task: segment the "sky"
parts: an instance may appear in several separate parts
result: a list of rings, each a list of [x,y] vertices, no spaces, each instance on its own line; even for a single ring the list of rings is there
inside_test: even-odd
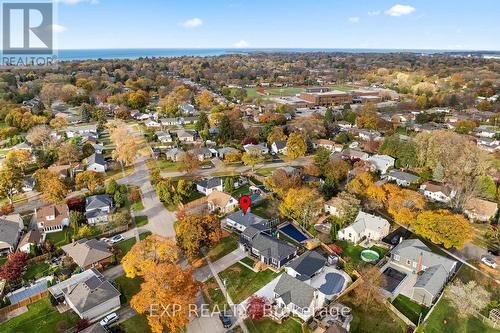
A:
[[[222,0],[57,0],[57,16],[55,25],[56,43],[59,49],[144,48],[367,48],[481,50],[500,50],[500,21],[497,16],[500,11],[500,1],[496,0],[400,0],[392,1],[382,0]]]

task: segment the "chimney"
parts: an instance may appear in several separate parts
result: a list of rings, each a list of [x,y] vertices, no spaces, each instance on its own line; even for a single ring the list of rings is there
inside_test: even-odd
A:
[[[421,272],[422,266],[422,253],[420,253],[418,258],[416,270],[417,275]]]

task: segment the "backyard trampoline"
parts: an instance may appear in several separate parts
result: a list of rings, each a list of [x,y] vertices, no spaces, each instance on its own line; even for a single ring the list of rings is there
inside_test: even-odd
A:
[[[281,233],[282,232],[289,237],[300,243],[308,239],[308,237],[307,237],[293,225],[292,224],[288,224],[280,229]]]
[[[381,286],[383,288],[392,294],[398,287],[406,277],[408,275],[407,274],[399,271],[391,267],[387,267],[383,272],[386,278],[384,282]]]

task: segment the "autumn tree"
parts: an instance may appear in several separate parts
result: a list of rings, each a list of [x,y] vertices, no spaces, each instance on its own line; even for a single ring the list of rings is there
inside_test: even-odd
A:
[[[183,269],[179,264],[164,262],[158,264],[154,264],[152,268],[145,271],[143,275],[144,281],[141,285],[141,289],[137,294],[133,296],[130,304],[133,309],[141,314],[147,314],[148,323],[152,331],[156,333],[164,332],[166,328],[171,332],[176,332],[188,324],[190,317],[190,308],[191,304],[196,304],[196,295],[199,289],[197,284],[194,279],[191,268]],[[167,306],[175,304],[175,307]],[[154,305],[158,305],[156,309]]]
[[[173,264],[177,262],[178,258],[178,249],[173,239],[164,237],[157,235],[151,235],[146,238],[136,243],[126,255],[122,258],[122,265],[127,277],[132,278],[138,276],[142,276],[149,270],[153,269],[160,264]]]
[[[358,128],[374,129],[372,130],[379,129],[382,120],[377,114],[375,106],[371,102],[362,106],[359,116],[356,119],[356,124]]]
[[[193,153],[189,152],[182,152],[179,159],[177,162],[176,167],[179,172],[185,172],[189,174],[193,173],[198,170],[200,166],[200,162],[198,158]]]
[[[258,296],[254,294],[249,297],[246,304],[246,315],[253,320],[259,320],[269,315],[271,310],[271,305],[268,299],[265,297]]]
[[[421,194],[415,191],[400,188],[400,187],[394,184],[385,184],[382,189],[385,191],[387,212],[393,217],[395,221],[402,224],[409,225],[414,221],[417,216],[425,207],[425,199]]]
[[[26,150],[22,149],[13,149],[8,152],[3,160],[2,164],[4,168],[8,168],[14,173],[19,174],[20,177],[24,176],[29,165],[33,162],[33,158],[30,152]]]
[[[49,123],[51,127],[58,130],[64,128],[68,126],[68,121],[63,117],[54,117]]]
[[[265,184],[266,188],[275,193],[282,198],[287,193],[289,189],[293,188],[297,188],[301,187],[302,183],[301,177],[299,171],[288,174],[286,170],[282,168],[278,168],[269,176],[265,180]]]
[[[57,177],[52,177],[45,181],[45,185],[42,190],[42,198],[47,201],[54,204],[62,203],[65,199],[68,192],[68,189],[66,185],[60,178],[56,176]]]
[[[292,158],[293,159],[300,157],[305,156],[307,149],[307,145],[303,137],[300,135],[296,133],[291,133],[289,137],[288,138],[286,146],[286,155]]]
[[[58,151],[58,162],[63,165],[65,164],[69,164],[80,161],[80,152],[77,146],[74,144],[70,142],[64,142],[59,146]]]
[[[78,188],[87,188],[90,192],[94,192],[98,188],[104,186],[105,179],[102,174],[91,170],[87,170],[77,174],[75,178],[75,183]]]
[[[239,151],[233,151],[226,153],[224,157],[224,162],[228,163],[232,163],[241,161],[242,157],[242,153]]]
[[[260,151],[256,148],[251,148],[250,151],[243,153],[241,160],[242,160],[244,164],[251,167],[252,173],[254,170],[255,166],[259,163],[263,161],[263,156],[262,156]]]
[[[315,189],[304,187],[299,188],[291,188],[286,194],[283,200],[279,205],[279,209],[281,214],[296,220],[302,224],[307,229],[319,214],[323,206],[323,202],[321,196],[317,190]]]
[[[210,215],[194,216],[195,215],[188,216],[178,221],[175,225],[177,245],[183,250],[187,257],[193,260],[201,254],[202,247],[205,246],[211,247],[218,243],[222,236],[222,231],[219,218],[213,214],[209,214]]]
[[[463,215],[455,214],[448,210],[442,210],[430,211],[425,211],[419,214],[412,225],[416,233],[431,240],[434,244],[441,244],[446,248],[454,247],[459,249],[463,247],[465,243],[469,242],[472,238],[473,232],[471,224],[465,219]]]
[[[326,178],[330,178],[334,180],[335,182],[339,183],[343,181],[347,178],[348,173],[350,169],[350,165],[346,162],[340,159],[333,159],[335,160],[328,161],[328,162],[323,168],[323,174]]]
[[[361,281],[352,292],[354,296],[350,298],[354,304],[359,306],[366,310],[367,310],[376,306],[382,306],[384,302],[384,297],[381,292],[380,287],[387,283],[384,275],[379,271],[377,267],[371,267],[363,269],[361,273]]]
[[[51,135],[51,128],[45,125],[40,125],[32,128],[28,131],[26,138],[27,141],[32,144],[32,145],[41,147],[44,150],[48,148],[49,146],[53,141],[53,139]]]
[[[203,90],[195,99],[199,107],[203,110],[208,110],[214,106],[214,99],[212,94],[207,90]]]
[[[283,128],[280,126],[273,126],[269,134],[267,136],[267,140],[268,144],[271,144],[276,141],[285,141],[288,139],[283,131]]]
[[[26,262],[28,258],[28,254],[21,251],[20,251],[9,254],[7,261],[0,267],[0,278],[4,279],[8,283],[16,280],[20,278],[24,271],[26,266]]]
[[[476,281],[472,280],[464,284],[460,279],[456,279],[448,288],[446,295],[456,309],[459,316],[463,318],[470,316],[474,316],[485,308],[490,301],[490,294],[482,285],[478,285]]]

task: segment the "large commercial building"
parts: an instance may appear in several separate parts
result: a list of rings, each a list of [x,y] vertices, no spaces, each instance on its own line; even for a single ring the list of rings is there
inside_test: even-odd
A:
[[[348,103],[352,103],[352,95],[346,92],[335,90],[331,91],[314,93],[301,93],[299,96],[300,98],[312,103],[317,106],[328,106],[344,104]]]

